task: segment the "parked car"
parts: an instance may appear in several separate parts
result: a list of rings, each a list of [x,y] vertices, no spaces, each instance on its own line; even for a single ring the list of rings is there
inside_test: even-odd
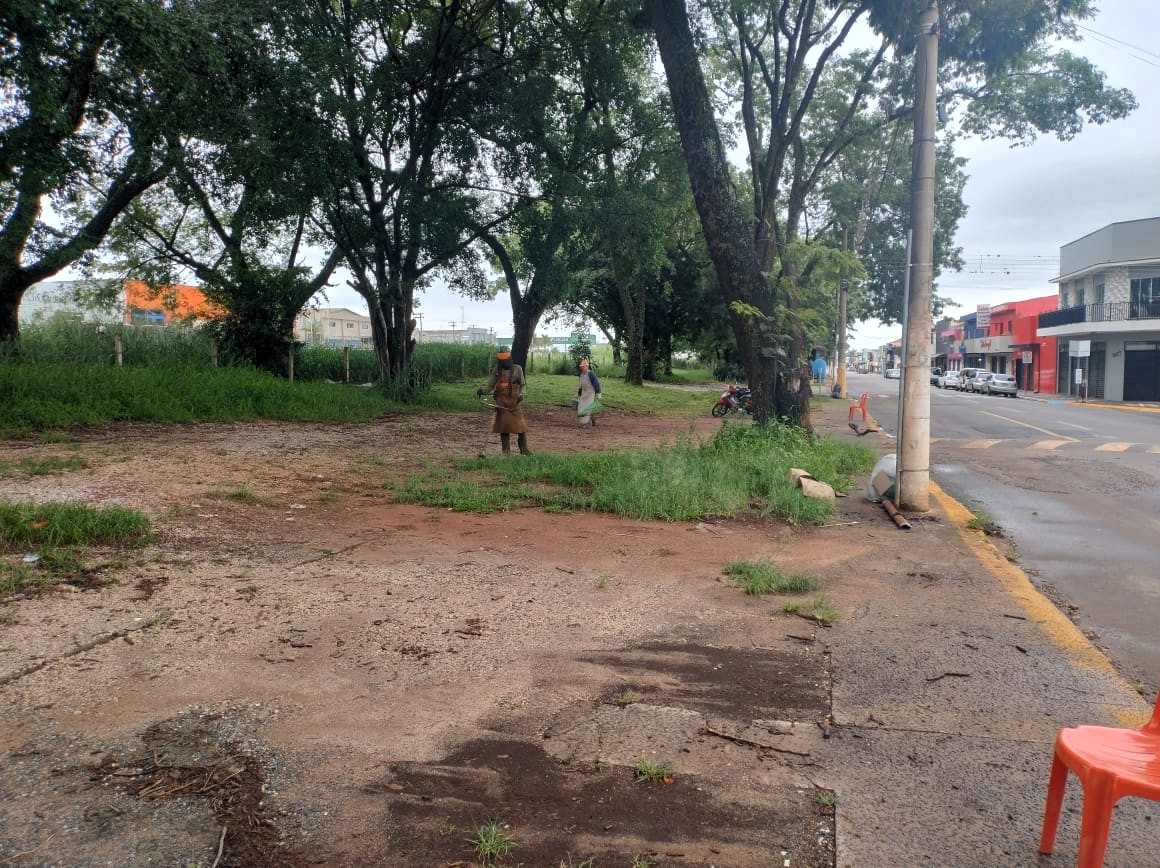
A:
[[[980,371],[971,378],[968,385],[968,390],[980,394],[984,392],[986,385],[995,374],[988,371]]]
[[[885,378],[890,379],[901,379],[901,369],[896,367],[894,368],[888,368],[884,373]]]
[[[980,373],[986,373],[985,369],[977,368],[964,368],[959,371],[960,376],[959,391],[972,391],[972,380]]]
[[[1014,376],[1009,374],[993,374],[989,380],[984,384],[984,393],[990,395],[1002,395],[1012,397],[1017,397],[1017,391],[1018,385]]]
[[[956,370],[950,370],[945,372],[939,377],[938,384],[939,388],[958,390],[960,385],[960,372]]]
[[[932,385],[939,386],[938,382],[943,373],[942,369],[938,367],[932,367],[930,373],[930,384]]]

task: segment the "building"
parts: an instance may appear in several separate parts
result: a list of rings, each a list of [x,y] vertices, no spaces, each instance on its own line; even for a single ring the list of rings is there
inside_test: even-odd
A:
[[[140,280],[97,280],[93,281],[45,281],[30,287],[21,300],[18,316],[21,324],[35,325],[59,319],[110,324],[123,323],[141,326],[161,326],[176,322],[203,322],[218,315],[221,311],[207,300],[199,288],[185,285],[171,285],[155,291]]]
[[[1060,247],[1059,275],[1051,281],[1058,284],[1058,310],[1038,314],[1037,335],[1057,339],[1056,392],[1117,401],[1160,401],[1160,217],[1110,224]]]
[[[981,368],[996,373],[1009,373],[1015,376],[1020,388],[1024,390],[1054,392],[1056,340],[1051,337],[1038,338],[1038,314],[1056,309],[1057,297],[1053,295],[993,305],[980,305],[976,312],[963,317],[962,353],[965,361],[961,367]]]
[[[295,340],[307,345],[350,346],[373,346],[373,336],[369,316],[355,312],[347,308],[323,308],[319,309],[303,309],[295,320],[294,331]]]

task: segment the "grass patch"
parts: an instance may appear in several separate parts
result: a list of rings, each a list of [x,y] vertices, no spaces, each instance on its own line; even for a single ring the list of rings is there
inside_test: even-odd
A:
[[[726,425],[707,441],[658,449],[554,455],[542,454],[516,460],[500,457],[460,460],[453,479],[447,480],[445,471],[434,467],[391,488],[396,500],[470,512],[492,512],[534,506],[558,512],[601,511],[632,519],[679,521],[736,517],[748,514],[776,517],[797,525],[823,525],[834,513],[832,502],[806,497],[788,481],[788,469],[799,466],[840,491],[851,487],[855,477],[871,468],[877,455],[869,448],[813,437],[801,429],[775,424],[763,428]]]
[[[611,702],[619,707],[624,708],[637,703],[641,700],[638,696],[630,692],[626,692],[612,698]]]
[[[819,595],[806,607],[796,602],[787,602],[782,609],[787,613],[809,618],[823,624],[830,624],[838,620],[838,613],[827,598],[823,595]]]
[[[52,475],[89,467],[87,460],[81,456],[75,454],[67,456],[56,456],[34,457],[25,458],[15,462],[7,461],[0,461],[0,478],[14,476],[19,472],[32,476]]]
[[[514,837],[507,832],[507,825],[498,821],[489,821],[475,827],[467,840],[472,846],[476,856],[483,865],[493,865],[508,856],[517,845]]]
[[[81,504],[19,502],[0,500],[0,545],[22,547],[82,545],[104,544],[122,546],[141,545],[146,541],[150,528],[149,521],[143,513],[120,506],[95,507]]]
[[[673,781],[674,772],[672,766],[666,763],[660,763],[647,759],[641,759],[632,766],[636,781],[669,783]]]
[[[735,560],[727,564],[724,570],[731,586],[740,588],[750,595],[802,593],[816,589],[817,583],[813,578],[805,575],[787,575],[774,565],[769,558],[764,557],[756,561]]]
[[[218,499],[230,500],[241,503],[262,503],[262,498],[245,484],[233,486],[216,486],[205,493],[205,498]]]
[[[987,528],[992,524],[991,518],[983,511],[972,513],[972,518],[967,521],[966,526],[972,529],[986,532]]]
[[[830,790],[822,789],[815,791],[813,795],[814,801],[818,804],[825,807],[832,807],[837,804],[838,799],[836,793]]]
[[[64,583],[85,587],[104,584],[99,575],[103,570],[118,563],[118,558],[89,564],[89,547],[99,546],[118,548],[138,546],[147,541],[150,528],[148,520],[142,513],[120,507],[91,507],[86,505],[0,501],[0,598],[20,593],[33,593]]]

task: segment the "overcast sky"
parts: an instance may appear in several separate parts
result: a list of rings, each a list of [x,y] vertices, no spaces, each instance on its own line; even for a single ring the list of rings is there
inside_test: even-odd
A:
[[[1045,136],[1029,147],[1013,148],[1000,141],[959,140],[959,153],[969,159],[964,197],[969,210],[959,227],[956,243],[962,248],[966,266],[960,274],[944,273],[938,280],[939,293],[958,303],[948,311],[952,315],[973,312],[979,303],[996,304],[1055,293],[1059,247],[1112,222],[1160,216],[1160,44],[1152,39],[1160,30],[1160,4],[1155,0],[1103,0],[1104,10],[1083,25],[1081,41],[1070,48],[1090,58],[1106,73],[1108,85],[1132,89],[1140,106],[1128,119],[1089,127],[1067,143]],[[495,329],[498,336],[511,335],[511,309],[506,293],[493,303],[473,302],[444,289],[431,289],[418,296],[425,329],[473,326]],[[901,336],[901,327],[862,322],[850,339],[851,349],[872,349]],[[330,304],[366,311],[360,297],[342,286],[330,289]],[[541,323],[538,334],[562,334],[562,328]]]

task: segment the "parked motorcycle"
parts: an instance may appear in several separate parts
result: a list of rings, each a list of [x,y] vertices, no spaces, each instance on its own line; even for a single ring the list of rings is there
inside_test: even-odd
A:
[[[731,412],[742,412],[748,414],[752,414],[752,396],[749,388],[730,384],[712,408],[712,416],[720,418]]]

